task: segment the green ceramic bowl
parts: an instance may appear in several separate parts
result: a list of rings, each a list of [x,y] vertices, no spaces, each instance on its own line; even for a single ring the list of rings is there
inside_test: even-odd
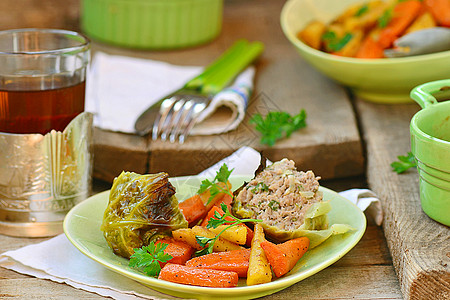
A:
[[[84,32],[93,39],[120,46],[135,48],[154,49],[171,49],[195,46],[212,40],[220,33],[222,24],[223,0],[81,0],[81,25]]]
[[[409,94],[412,88],[424,83],[441,79],[449,78],[450,51],[404,58],[376,59],[363,59],[340,57],[316,50],[308,46],[299,40],[296,35],[305,25],[314,19],[318,19],[324,22],[331,21],[353,3],[359,2],[363,0],[288,0],[284,6],[281,15],[281,24],[283,31],[288,39],[295,47],[302,57],[321,72],[340,83],[351,88],[355,94],[366,100],[381,103],[397,103],[412,102]]]
[[[422,209],[431,218],[450,227],[450,101],[441,102],[437,102],[433,95],[441,90],[446,90],[450,89],[450,80],[441,80],[424,84],[414,88],[411,92],[411,96],[423,109],[414,115],[411,121],[410,127],[411,137],[411,149],[418,164],[418,168],[420,187],[420,196]]]

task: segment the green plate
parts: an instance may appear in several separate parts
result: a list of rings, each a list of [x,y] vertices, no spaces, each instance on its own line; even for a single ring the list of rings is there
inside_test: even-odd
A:
[[[64,231],[69,240],[85,255],[110,269],[135,280],[157,291],[179,297],[205,299],[249,299],[271,294],[286,288],[326,268],[341,258],[355,246],[364,234],[366,226],[366,220],[362,211],[353,203],[331,190],[321,187],[320,189],[324,194],[324,199],[330,201],[332,209],[329,214],[330,224],[342,223],[351,225],[355,230],[345,234],[332,237],[322,244],[306,253],[293,269],[288,274],[269,283],[251,286],[246,286],[245,279],[240,279],[238,288],[210,288],[184,285],[169,282],[150,277],[128,267],[128,260],[115,255],[107,244],[100,229],[104,211],[108,203],[109,191],[103,192],[91,197],[74,207],[67,215],[64,222]],[[182,200],[196,193],[202,179],[196,176],[171,178],[170,180],[177,190],[177,198]],[[233,176],[229,179],[235,189],[246,180],[250,180],[249,176]]]

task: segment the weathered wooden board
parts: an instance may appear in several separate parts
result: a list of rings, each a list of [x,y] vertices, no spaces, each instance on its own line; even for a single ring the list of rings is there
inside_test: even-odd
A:
[[[79,26],[80,5],[80,0],[67,0],[63,1],[57,0],[48,0],[44,1],[36,0],[22,0],[18,1],[12,0],[2,0],[0,3],[0,30],[23,28],[52,28],[63,29],[78,30]]]
[[[450,228],[433,221],[421,210],[419,194],[418,174],[414,169],[399,175],[391,171],[390,163],[394,161],[398,155],[403,155],[410,151],[409,119],[420,109],[417,104],[388,106],[372,104],[357,100],[357,110],[360,116],[363,131],[367,146],[367,177],[370,188],[377,193],[382,201],[385,216],[384,223],[384,231],[405,299],[450,299]]]
[[[282,33],[279,23],[279,16],[284,1],[256,0],[252,1],[225,1],[223,30],[220,36],[210,44],[191,49],[161,52],[153,51],[135,51],[113,47],[95,42],[92,49],[109,53],[161,60],[176,64],[189,65],[206,65],[217,57],[238,38],[263,41],[266,47],[265,51],[257,64],[256,89],[247,112],[249,116],[257,112],[264,114],[271,110],[281,110],[297,114],[303,107],[308,115],[308,127],[292,135],[290,139],[278,143],[272,148],[263,147],[259,143],[260,135],[248,123],[248,116],[236,131],[221,135],[201,137],[189,137],[185,145],[146,141],[142,138],[131,139],[128,135],[106,132],[95,136],[95,156],[103,159],[95,159],[94,177],[110,181],[123,169],[138,171],[145,169],[149,172],[166,171],[172,176],[195,174],[230,154],[242,146],[250,146],[262,151],[273,161],[286,157],[294,160],[300,169],[311,169],[323,178],[336,178],[364,174],[364,160],[361,142],[351,105],[344,89],[312,69],[298,54]],[[148,160],[141,157],[148,152]]]

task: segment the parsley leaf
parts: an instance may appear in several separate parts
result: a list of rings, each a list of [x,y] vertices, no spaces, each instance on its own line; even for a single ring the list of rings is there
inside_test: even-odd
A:
[[[198,191],[196,192],[199,194],[203,193],[214,184],[210,181],[211,180],[206,179],[202,181]]]
[[[171,255],[164,253],[164,251],[169,244],[164,243],[160,243],[156,244],[152,241],[148,246],[144,246],[140,248],[134,248],[134,254],[130,257],[129,266],[135,268],[141,269],[148,275],[154,277],[158,276],[161,270],[160,262],[166,262],[173,258]]]
[[[322,36],[322,38],[325,42],[327,48],[329,52],[335,52],[340,50],[352,39],[353,35],[350,33],[346,33],[342,38],[338,38],[335,32],[331,31],[326,31]]]
[[[335,32],[333,31],[327,31],[322,35],[322,39],[327,42],[329,42],[335,40],[337,37]]]
[[[221,193],[225,193],[233,197],[231,191],[229,190],[227,182],[230,175],[234,169],[229,170],[227,165],[223,164],[217,172],[215,178],[211,181],[207,179],[203,180],[197,192],[199,194],[203,193],[209,189],[210,195],[207,204],[211,202],[217,194]],[[219,182],[224,183],[225,188],[218,184]]]
[[[216,173],[215,180],[219,181],[217,182],[221,182],[225,183],[227,182],[229,177],[233,170],[229,170],[226,164],[223,164],[220,168],[218,172]]]
[[[295,131],[302,128],[306,127],[306,113],[303,108],[298,115],[292,116],[289,113],[285,112],[272,111],[267,114],[265,118],[258,114],[253,115],[249,122],[251,124],[255,124],[255,129],[261,133],[262,135],[260,142],[261,144],[265,144],[269,146],[273,146],[276,142],[278,140],[282,138],[287,138]]]
[[[354,16],[357,17],[361,16],[367,12],[369,8],[368,4],[365,4],[361,6],[355,14]]]
[[[377,23],[379,28],[384,28],[388,25],[391,20],[393,16],[393,10],[392,8],[387,10],[383,13],[383,15],[378,19]]]
[[[404,172],[413,167],[417,166],[415,159],[412,153],[413,152],[408,152],[406,156],[398,156],[399,161],[396,161],[392,163],[391,164],[392,169],[399,174]]]
[[[333,51],[338,51],[342,49],[353,37],[354,36],[350,33],[346,33],[344,37],[343,37],[339,40],[333,42],[329,44],[328,43],[328,48],[329,48]]]
[[[212,253],[213,251],[213,247],[215,242],[220,236],[223,232],[232,227],[242,223],[249,222],[262,222],[262,220],[254,219],[239,219],[232,215],[228,208],[226,204],[221,203],[221,208],[224,213],[221,217],[217,210],[214,214],[214,218],[210,218],[206,227],[209,228],[216,228],[221,225],[230,224],[218,233],[215,237],[211,238],[204,237],[200,236],[196,236],[196,239],[199,245],[206,248],[196,252],[196,256],[199,256]],[[232,221],[227,220],[227,217],[230,217],[234,220]]]

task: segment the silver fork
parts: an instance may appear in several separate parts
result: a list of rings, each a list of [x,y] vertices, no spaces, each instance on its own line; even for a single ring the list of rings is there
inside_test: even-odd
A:
[[[160,136],[163,141],[168,140],[173,143],[177,139],[182,144],[190,133],[200,114],[204,111],[211,101],[212,97],[223,89],[235,77],[257,57],[261,54],[264,47],[262,43],[258,42],[249,43],[248,41],[240,40],[231,47],[218,59],[206,68],[204,72],[186,83],[184,87],[159,101],[148,108],[137,120],[135,124],[136,132],[141,135],[145,135],[151,131],[153,140],[155,140]]]
[[[183,144],[196,122],[199,116],[209,104],[212,97],[198,94],[184,94],[183,96],[175,95],[163,101],[160,107],[159,113],[153,125],[152,132],[152,139],[155,140],[161,135],[161,140],[166,141],[168,136],[170,142],[174,143],[178,137],[179,144]]]

